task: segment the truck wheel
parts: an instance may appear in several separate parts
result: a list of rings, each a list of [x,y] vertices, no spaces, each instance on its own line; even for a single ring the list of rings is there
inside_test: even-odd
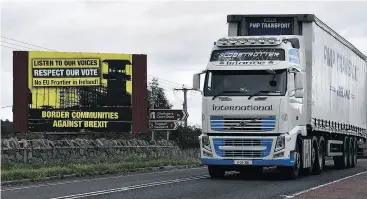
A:
[[[347,167],[350,168],[352,167],[353,157],[353,137],[349,137],[348,140],[348,162]]]
[[[321,174],[323,169],[325,165],[325,154],[324,150],[325,148],[324,139],[322,135],[319,139],[318,144],[316,156],[316,161],[314,167],[313,174],[319,175]]]
[[[209,174],[211,178],[223,178],[225,174],[225,170],[223,168],[216,166],[208,166],[208,168]]]
[[[345,136],[343,141],[343,145],[342,148],[343,146],[342,154],[343,152],[342,156],[338,156],[334,157],[334,163],[336,168],[339,169],[345,169],[347,167],[348,161],[348,140],[347,136]]]
[[[353,159],[351,167],[354,168],[356,166],[357,162],[357,152],[358,148],[357,144],[357,140],[358,139],[354,138],[352,140],[352,149]]]
[[[297,142],[295,154],[295,162],[294,166],[290,167],[280,167],[281,172],[285,177],[286,179],[293,180],[297,179],[300,175],[300,173],[302,166],[301,159],[302,141],[299,139]]]
[[[302,169],[302,173],[304,176],[308,176],[312,174],[316,163],[317,161],[316,162],[317,146],[317,139],[314,135],[311,140],[312,145],[311,148],[311,166],[308,168],[304,168]]]

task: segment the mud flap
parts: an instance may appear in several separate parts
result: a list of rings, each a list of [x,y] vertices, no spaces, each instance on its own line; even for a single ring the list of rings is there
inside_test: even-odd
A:
[[[303,139],[302,142],[302,162],[303,168],[307,168],[311,167],[311,139]]]

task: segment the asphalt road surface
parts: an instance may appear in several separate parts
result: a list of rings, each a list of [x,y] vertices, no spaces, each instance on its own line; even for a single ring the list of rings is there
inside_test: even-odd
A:
[[[274,198],[278,199],[296,195],[301,192],[316,187],[321,187],[325,184],[356,174],[367,171],[367,159],[359,160],[358,165],[354,168],[343,170],[337,170],[328,166],[320,176],[313,176],[303,177],[294,181],[283,180],[280,174],[273,170],[265,171],[263,175],[250,179],[242,178],[236,173],[230,173],[223,179],[217,180],[213,180],[209,178],[206,167],[200,168],[151,173],[146,173],[131,175],[127,175],[88,179],[73,180],[34,184],[25,186],[11,187],[2,187],[1,194],[3,199],[74,199],[78,198],[105,199],[159,199],[180,198],[193,199],[206,198],[217,199],[229,198],[238,199],[236,198],[263,199]],[[362,182],[367,183],[363,178]]]

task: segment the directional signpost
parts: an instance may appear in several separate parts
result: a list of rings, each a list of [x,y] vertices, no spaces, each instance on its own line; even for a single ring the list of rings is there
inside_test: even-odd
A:
[[[176,130],[179,126],[178,122],[182,121],[186,121],[187,117],[188,119],[188,114],[186,110],[178,109],[150,109],[149,112],[149,128],[153,131],[163,131],[167,131],[167,141],[169,137],[169,131]],[[154,132],[153,132],[152,137],[153,141],[154,139]]]
[[[150,122],[150,124],[149,125],[151,130],[163,130],[161,131],[176,130],[178,128],[178,124],[175,120],[174,122]]]
[[[177,109],[151,109],[149,114],[150,116],[150,120],[153,121],[184,121],[187,119],[188,115],[189,114],[185,111],[187,110]]]

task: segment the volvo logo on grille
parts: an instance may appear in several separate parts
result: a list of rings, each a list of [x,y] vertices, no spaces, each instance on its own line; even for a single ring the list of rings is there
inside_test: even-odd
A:
[[[239,126],[243,126],[241,127],[245,126],[250,123],[256,121],[260,119],[261,118],[257,118],[249,121],[240,121],[238,125]]]

